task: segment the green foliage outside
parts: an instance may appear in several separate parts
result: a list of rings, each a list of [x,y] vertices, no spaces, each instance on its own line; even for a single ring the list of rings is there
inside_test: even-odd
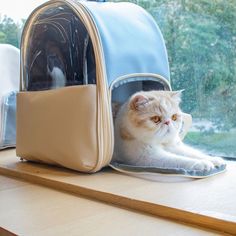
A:
[[[228,132],[213,133],[193,132],[189,132],[186,137],[185,142],[199,149],[201,149],[208,153],[215,155],[218,154],[216,155],[227,157],[235,157],[236,153],[235,151],[236,135],[236,130],[232,130]]]
[[[219,130],[229,130],[236,127],[236,93],[236,14],[236,0],[230,0],[226,1],[222,0],[156,0],[133,0],[129,1],[138,4],[148,10],[156,20],[163,34],[166,44],[169,58],[171,74],[171,83],[174,90],[185,89],[182,105],[182,109],[186,112],[190,113],[196,118],[203,119],[207,119],[213,122]]]
[[[236,48],[236,1],[234,0],[173,0],[127,0],[133,2],[145,8],[154,17],[164,36],[168,54],[170,66],[172,88],[175,90],[185,89],[182,101],[182,110],[191,114],[195,120],[210,122],[213,126],[208,130],[203,128],[199,131],[189,132],[185,140],[186,142],[212,153],[220,155],[236,156],[236,150],[235,146],[236,140]]]
[[[23,24],[23,20],[22,19],[22,23],[15,23],[11,18],[6,16],[3,17],[2,18],[0,14],[0,43],[5,43],[13,45],[19,48],[20,40],[21,33]]]
[[[212,126],[209,130],[202,128],[198,131],[190,132],[184,141],[205,150],[213,154],[228,156],[236,156],[236,150],[235,146],[236,140],[236,48],[236,1],[234,0],[173,0],[127,0],[137,4],[148,10],[155,19],[163,34],[166,44],[170,65],[172,89],[176,90],[185,89],[182,101],[182,110],[191,114],[197,120],[211,122]]]

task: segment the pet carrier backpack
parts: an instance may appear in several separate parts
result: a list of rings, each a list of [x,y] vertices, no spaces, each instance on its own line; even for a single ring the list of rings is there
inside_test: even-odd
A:
[[[20,53],[19,49],[11,45],[5,44],[0,44],[0,76],[1,74],[0,81],[0,150],[9,147],[14,147],[16,143],[16,94],[19,89],[20,69]]]
[[[21,50],[21,85],[17,100],[17,155],[23,159],[53,164],[88,173],[97,171],[111,162],[114,142],[112,112],[112,101],[122,103],[132,94],[141,90],[170,90],[169,77],[169,67],[165,44],[161,33],[153,18],[143,8],[131,3],[89,2],[79,2],[68,0],[54,0],[41,5],[32,13],[27,21],[23,32]]]

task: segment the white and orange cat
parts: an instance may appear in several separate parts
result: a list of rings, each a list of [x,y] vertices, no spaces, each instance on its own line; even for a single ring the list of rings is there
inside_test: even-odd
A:
[[[183,143],[179,136],[182,123],[182,113],[179,104],[181,100],[181,91],[154,91],[142,92],[144,91],[134,94],[120,109],[115,120],[115,146],[113,160],[130,165],[155,167],[162,168],[182,168],[186,170],[209,171],[216,167],[226,166],[222,158],[208,156],[199,151],[188,146]]]

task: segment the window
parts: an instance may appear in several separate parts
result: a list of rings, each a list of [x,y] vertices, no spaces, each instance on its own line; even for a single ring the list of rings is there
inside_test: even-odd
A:
[[[235,101],[236,97],[236,27],[235,23],[236,17],[236,2],[219,0],[212,1],[202,0],[193,1],[185,0],[139,0],[131,2],[139,4],[151,13],[156,20],[163,34],[166,43],[170,66],[171,74],[171,83],[173,90],[185,89],[182,99],[182,110],[193,115],[193,126],[184,141],[213,155],[236,158],[236,149],[235,145],[236,141],[236,105]]]

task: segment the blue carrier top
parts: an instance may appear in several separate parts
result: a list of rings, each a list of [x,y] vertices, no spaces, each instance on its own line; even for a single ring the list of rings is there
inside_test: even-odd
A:
[[[115,79],[126,74],[139,73],[155,73],[160,75],[169,80],[170,77],[168,59],[165,44],[160,30],[156,23],[150,14],[146,12],[143,8],[131,3],[114,3],[108,2],[104,3],[92,2],[82,2],[88,9],[94,20],[101,38],[102,46],[103,49],[107,75],[109,84]]]
[[[151,15],[137,5],[130,3],[92,2],[87,1],[77,2],[69,0],[55,0],[44,4],[33,12],[26,23],[23,34],[22,41],[22,75],[21,80],[23,89],[31,91],[36,90],[45,90],[64,86],[88,84],[94,84],[102,77],[108,80],[107,83],[109,87],[115,79],[125,75],[146,73],[153,74],[157,74],[165,78],[164,83],[167,84],[170,77],[168,59],[165,44],[160,30]],[[56,73],[58,81],[53,81]],[[65,76],[65,82],[60,80]]]

